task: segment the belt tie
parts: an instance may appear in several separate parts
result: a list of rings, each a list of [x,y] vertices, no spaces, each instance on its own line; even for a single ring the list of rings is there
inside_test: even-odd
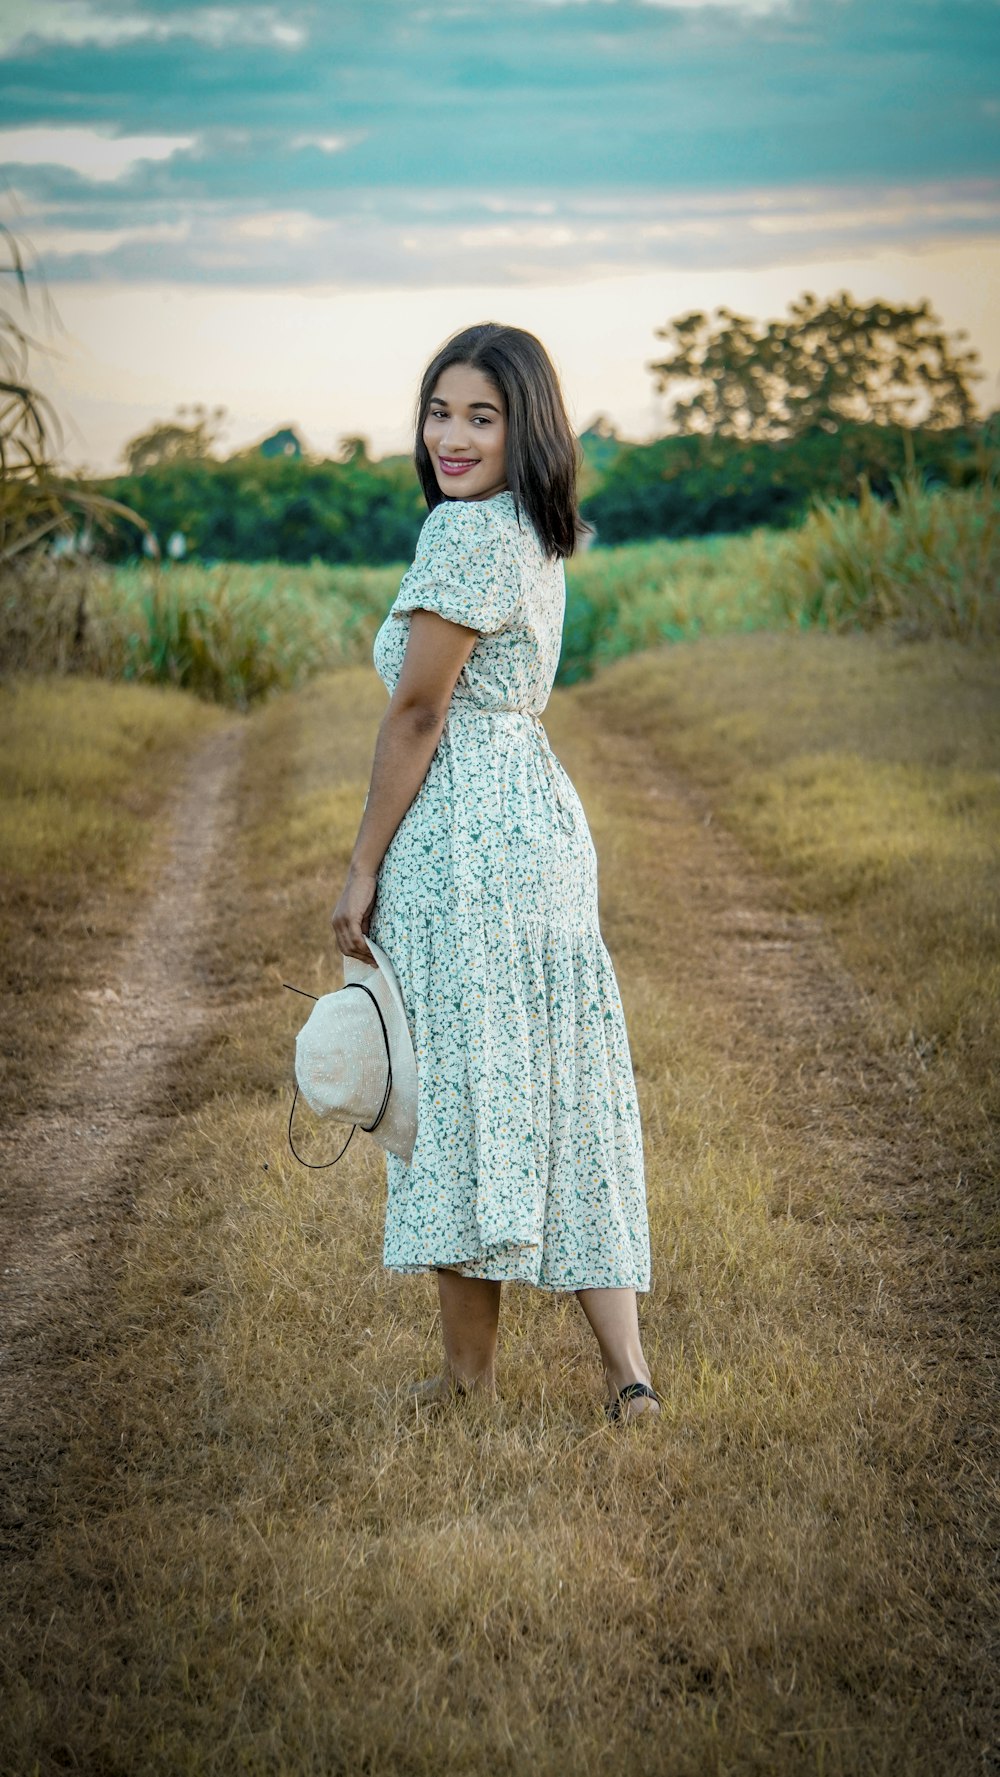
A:
[[[529,717],[540,745],[540,757],[548,773],[557,808],[557,818],[564,831],[571,832],[575,829],[575,816],[572,807],[563,799],[558,771],[559,763],[552,749],[540,717],[533,711],[524,706],[502,705],[498,704],[485,708],[464,702],[458,705],[453,702],[449,715],[458,708],[463,714],[488,715],[499,713],[517,713]]]
[[[572,810],[564,801],[560,792],[560,783],[556,767],[558,763],[540,719],[534,712],[527,711],[534,725],[542,750],[541,755],[549,774],[557,806],[559,822],[565,831],[572,831],[575,824]]]

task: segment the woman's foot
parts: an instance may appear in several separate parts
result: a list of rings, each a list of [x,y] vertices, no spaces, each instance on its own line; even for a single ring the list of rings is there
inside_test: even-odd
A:
[[[446,1375],[439,1375],[415,1381],[407,1386],[406,1397],[413,1405],[429,1405],[443,1403],[453,1398],[456,1393],[465,1391],[455,1387]]]
[[[659,1399],[651,1385],[644,1381],[632,1381],[615,1391],[605,1409],[609,1422],[618,1423],[651,1414],[656,1418],[660,1417],[661,1407]]]
[[[496,1388],[494,1379],[464,1380],[453,1377],[446,1372],[432,1377],[413,1382],[407,1386],[407,1399],[414,1405],[429,1405],[446,1404],[456,1399],[474,1394],[495,1397]]]

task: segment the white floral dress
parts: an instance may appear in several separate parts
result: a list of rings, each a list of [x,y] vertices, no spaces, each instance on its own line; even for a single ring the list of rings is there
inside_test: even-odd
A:
[[[407,1273],[445,1265],[477,1277],[520,1280],[553,1290],[599,1287],[649,1288],[649,1246],[640,1119],[623,1010],[613,964],[598,927],[597,857],[579,796],[551,749],[539,718],[550,694],[560,653],[565,605],[563,561],[547,560],[527,513],[520,524],[511,492],[483,501],[443,500],[423,524],[413,564],[373,644],[374,665],[391,694],[401,671],[413,608],[425,608],[481,632],[456,684],[443,732],[424,779],[391,841],[379,871],[370,934],[386,951],[399,978],[418,1072],[417,1136],[410,1164],[387,1152],[386,1269]]]

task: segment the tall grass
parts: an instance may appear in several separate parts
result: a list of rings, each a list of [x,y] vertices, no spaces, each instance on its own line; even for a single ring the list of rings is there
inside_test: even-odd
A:
[[[858,503],[819,501],[799,529],[781,532],[760,528],[743,535],[660,542],[590,552],[568,570],[567,614],[558,684],[576,683],[617,659],[668,642],[730,632],[818,628],[837,631],[889,627],[906,636],[944,636],[964,640],[1000,634],[1000,503],[995,475],[972,489],[926,491],[918,475],[910,471],[894,480],[896,506],[878,500],[863,481]]]
[[[81,672],[114,679],[174,685],[228,706],[244,708],[275,690],[290,689],[319,671],[369,658],[372,639],[399,582],[396,570],[287,568],[282,565],[130,566],[112,572],[36,562],[29,571],[8,575],[0,602],[0,645],[8,671]]]
[[[607,550],[597,549],[571,563],[567,571],[567,609],[557,684],[571,686],[617,659],[667,642],[693,639],[697,635],[778,627],[785,620],[782,607],[773,590],[775,568],[784,546],[783,534],[760,528],[745,535],[633,544]]]
[[[799,530],[648,543],[591,551],[568,565],[566,618],[557,685],[571,685],[623,656],[708,634],[769,630],[891,627],[902,634],[975,640],[1000,632],[1000,504],[995,476],[975,488],[928,492],[912,471],[896,481],[897,505],[882,504],[863,484],[859,502],[818,503]],[[328,568],[317,562],[306,568],[281,565],[132,567],[91,573],[44,564],[8,576],[0,601],[0,652],[10,668],[32,671],[81,671],[114,678],[172,684],[241,709],[275,690],[292,688],[322,669],[368,661],[373,637],[395,594],[403,568]]]
[[[911,637],[941,635],[965,641],[1000,634],[1000,502],[995,474],[980,486],[943,493],[928,493],[910,472],[904,478],[892,477],[897,502],[893,508],[874,497],[864,477],[858,504],[820,502],[775,559],[772,593],[787,621],[802,627],[874,629],[889,624]]]

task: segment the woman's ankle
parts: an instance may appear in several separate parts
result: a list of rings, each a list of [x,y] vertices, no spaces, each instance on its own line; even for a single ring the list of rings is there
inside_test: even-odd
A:
[[[493,1364],[479,1370],[460,1369],[446,1364],[445,1374],[450,1385],[456,1392],[467,1394],[495,1395],[497,1391],[495,1369]]]
[[[636,1361],[623,1359],[614,1365],[604,1362],[604,1375],[610,1400],[616,1399],[620,1390],[635,1382],[640,1382],[653,1387],[651,1372],[643,1357]]]

